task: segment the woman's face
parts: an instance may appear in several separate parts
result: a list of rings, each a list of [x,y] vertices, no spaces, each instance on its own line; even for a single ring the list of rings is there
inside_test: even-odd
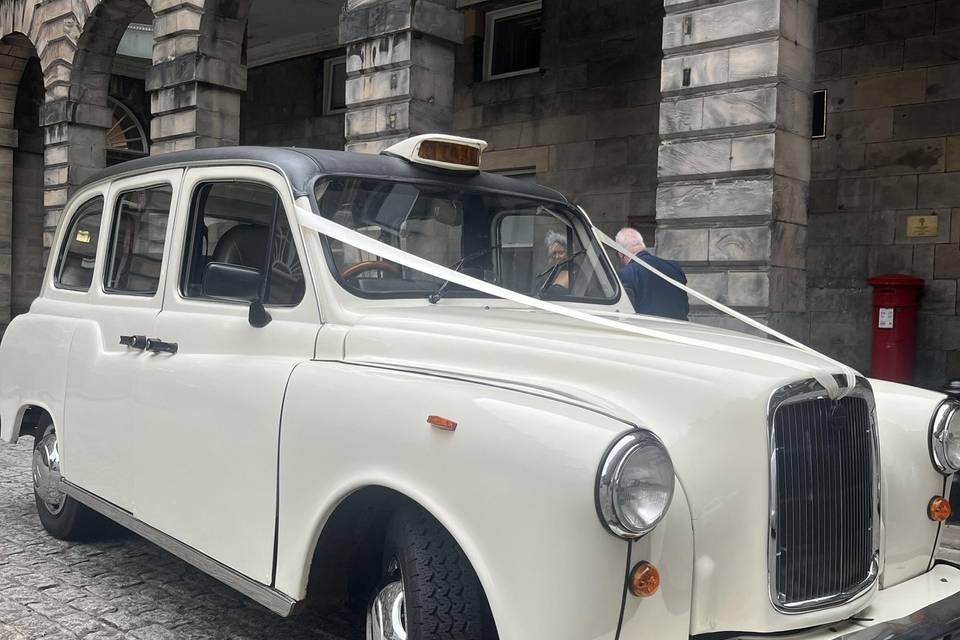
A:
[[[555,264],[567,258],[567,252],[565,247],[558,243],[552,243],[549,248],[549,254],[551,262]]]

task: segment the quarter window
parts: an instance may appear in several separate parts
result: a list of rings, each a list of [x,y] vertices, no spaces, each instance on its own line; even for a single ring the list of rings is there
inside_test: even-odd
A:
[[[141,295],[152,295],[156,293],[159,283],[172,194],[169,184],[122,193],[118,197],[116,205],[107,264],[105,287],[107,292]]]
[[[489,12],[486,16],[486,30],[484,50],[484,77],[489,80],[536,72],[540,69],[540,59],[542,20],[541,2],[537,1],[510,8]]]
[[[190,230],[180,291],[187,298],[212,298],[242,300],[260,299],[266,304],[289,306],[297,305],[304,297],[305,283],[291,228],[279,194],[272,188],[262,184],[246,182],[212,182],[199,185],[194,194],[191,210]]]
[[[57,264],[55,282],[58,288],[87,291],[92,282],[98,244],[103,206],[103,197],[96,197],[81,206],[76,213],[67,232]]]

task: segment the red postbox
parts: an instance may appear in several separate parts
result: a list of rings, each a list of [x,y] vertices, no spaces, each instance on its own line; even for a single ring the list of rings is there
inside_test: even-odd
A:
[[[871,376],[880,379],[909,384],[912,380],[917,300],[917,296],[924,283],[922,279],[905,275],[885,275],[871,278],[867,281],[874,289],[872,335],[872,353]]]

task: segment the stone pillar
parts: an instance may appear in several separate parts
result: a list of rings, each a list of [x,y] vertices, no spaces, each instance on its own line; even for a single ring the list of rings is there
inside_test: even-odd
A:
[[[455,8],[456,0],[348,0],[340,21],[340,40],[347,48],[347,67],[345,132],[346,150],[376,153],[395,142],[416,134],[432,132],[451,132],[453,124],[454,47],[463,40],[463,15]]]
[[[693,287],[775,327],[803,339],[806,288],[805,259],[808,188],[811,168],[811,88],[813,80],[817,0],[737,0],[717,6],[697,0],[664,0],[666,15],[664,21],[657,206],[657,252],[661,256],[683,262]],[[692,306],[691,319],[743,328],[736,320],[731,324],[704,306]]]
[[[204,9],[204,0],[160,0],[153,3],[155,13],[153,65],[148,73],[146,87],[151,94],[151,124],[152,154],[201,148],[239,144],[241,96],[246,89],[246,67],[241,58],[246,24],[245,9],[248,2],[235,2],[236,7],[243,5],[243,12],[236,16],[226,16],[216,12],[218,3],[207,1],[209,8]]]

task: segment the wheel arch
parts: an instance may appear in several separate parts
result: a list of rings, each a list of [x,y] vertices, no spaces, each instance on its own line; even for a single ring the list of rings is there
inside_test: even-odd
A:
[[[53,413],[43,402],[30,402],[21,404],[15,413],[12,426],[8,433],[4,429],[6,438],[11,444],[16,443],[20,437],[25,436],[36,437],[36,431],[39,426],[54,423]]]
[[[461,535],[433,509],[426,507],[423,500],[411,497],[408,493],[381,483],[369,483],[354,488],[344,493],[316,533],[312,556],[309,560],[304,606],[346,606],[353,610],[365,606],[365,599],[375,587],[379,574],[387,528],[391,518],[399,509],[412,506],[433,517],[457,543],[478,576],[482,593],[495,629],[496,619],[488,588],[489,584],[484,578],[476,557],[465,545]]]

